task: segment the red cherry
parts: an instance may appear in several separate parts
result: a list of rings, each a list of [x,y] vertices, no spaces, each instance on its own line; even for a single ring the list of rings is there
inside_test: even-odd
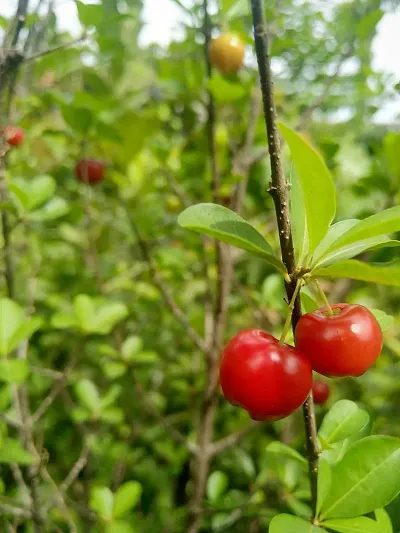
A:
[[[360,376],[375,362],[381,352],[383,340],[380,327],[372,312],[360,305],[343,303],[331,306],[334,313],[331,317],[324,308],[305,314],[298,322],[295,333],[296,345],[310,359],[313,370],[325,376]]]
[[[94,184],[100,182],[104,179],[105,164],[100,161],[93,159],[81,159],[76,165],[75,169],[75,173],[79,181],[91,184]]]
[[[321,380],[314,380],[312,386],[312,391],[313,395],[314,403],[320,405],[324,404],[328,399],[330,395],[330,389],[329,385],[325,382]]]
[[[303,404],[311,390],[312,382],[312,373],[311,366],[306,356],[297,349],[285,344],[280,344],[276,338],[260,330],[250,329],[241,332],[234,337],[224,349],[220,370],[220,380],[223,393],[226,399],[231,403],[247,410],[252,418],[256,420],[278,420],[287,416]]]
[[[18,127],[9,125],[4,130],[4,136],[7,142],[10,146],[19,146],[23,141],[25,136],[24,131],[23,129]]]

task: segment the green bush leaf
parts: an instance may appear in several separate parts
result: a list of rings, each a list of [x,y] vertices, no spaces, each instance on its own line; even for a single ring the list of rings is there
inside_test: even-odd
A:
[[[330,464],[321,456],[319,463],[318,472],[318,485],[317,483],[318,491],[317,498],[316,515],[318,516],[322,508],[323,504],[327,497],[330,491],[332,482],[332,472]]]
[[[317,277],[336,278],[347,278],[385,285],[400,287],[400,262],[398,261],[387,263],[382,263],[368,264],[354,259],[350,259],[325,267],[318,268],[313,271],[313,276]]]
[[[313,266],[319,263],[322,259],[328,255],[330,251],[334,246],[336,242],[343,234],[354,226],[359,222],[357,219],[350,219],[348,220],[340,221],[330,226],[326,235],[314,251],[311,265]]]
[[[27,378],[29,371],[28,364],[26,360],[18,359],[0,359],[0,381],[4,381],[10,383],[14,383],[19,384],[25,382]]]
[[[379,533],[393,533],[393,528],[391,520],[389,514],[383,509],[376,509],[375,512],[375,516],[377,523],[379,527]]]
[[[329,445],[343,440],[357,433],[368,424],[369,419],[369,415],[366,410],[361,409],[353,402],[349,400],[341,400],[336,402],[325,416],[319,431],[319,436]]]
[[[73,130],[79,134],[83,135],[87,134],[93,123],[93,115],[88,109],[84,108],[80,108],[70,105],[64,104],[66,105],[62,105],[62,115],[67,125]],[[85,6],[89,8],[89,5]],[[101,7],[96,5],[95,7]]]
[[[111,490],[107,487],[96,487],[92,489],[90,499],[90,508],[96,512],[102,519],[110,521],[112,518],[114,502],[114,496]]]
[[[54,328],[59,329],[74,328],[78,328],[79,324],[75,315],[67,313],[55,313],[51,319],[51,323]]]
[[[103,6],[100,4],[86,4],[80,1],[76,1],[78,12],[79,18],[84,26],[97,26],[102,19],[103,15]]]
[[[38,317],[34,317],[27,320],[25,323],[21,324],[13,334],[8,344],[8,352],[10,353],[17,348],[20,343],[26,339],[29,339],[43,324],[43,320]]]
[[[33,464],[35,460],[33,456],[24,449],[19,441],[15,439],[5,439],[2,443],[0,450],[0,463],[7,463],[5,464],[15,463],[20,465],[24,465],[28,466]]]
[[[331,223],[334,218],[336,210],[336,193],[334,184],[330,173],[325,163],[320,155],[297,133],[282,123],[279,123],[279,127],[283,136],[288,144],[296,168],[303,193],[307,222],[307,226],[309,246],[309,252],[312,253],[325,236]]]
[[[134,526],[127,522],[122,520],[114,520],[110,523],[105,525],[105,532],[103,533],[139,533],[138,531]]]
[[[234,102],[242,98],[246,95],[246,90],[241,83],[236,83],[230,82],[225,79],[221,76],[214,74],[212,78],[209,82],[209,88],[214,97],[219,103],[226,104]]]
[[[336,242],[334,247],[335,249],[341,247],[367,239],[400,231],[400,206],[396,206],[379,213],[373,215],[359,222],[346,232]]]
[[[211,501],[215,501],[219,499],[226,490],[228,486],[228,479],[227,475],[223,472],[219,471],[212,472],[207,481],[207,488],[206,490],[207,494],[207,498]]]
[[[222,206],[214,204],[198,204],[188,208],[179,215],[178,222],[182,227],[204,234],[208,235],[216,239],[245,250],[255,255],[262,257],[271,263],[280,271],[287,274],[287,272],[281,260],[275,257],[273,250],[261,234],[241,217],[232,211]]]
[[[23,323],[25,317],[22,308],[12,300],[8,298],[0,298],[0,354],[4,356],[9,353],[9,344],[12,337],[18,329]]]
[[[290,198],[290,208],[292,225],[293,239],[298,264],[301,265],[307,256],[309,249],[309,241],[307,225],[307,216],[303,190],[297,172],[293,172],[291,179],[291,186],[289,198]]]
[[[119,518],[130,512],[138,503],[140,499],[142,492],[142,487],[140,483],[136,481],[129,481],[131,482],[124,483],[118,490],[115,495],[113,515],[114,518]]]
[[[54,197],[49,201],[40,209],[34,211],[29,214],[29,219],[35,221],[49,221],[57,219],[65,215],[70,211],[70,207],[66,200],[60,197]]]
[[[111,302],[104,305],[95,313],[94,324],[92,330],[99,333],[104,334],[108,334],[115,326],[119,322],[123,319],[128,315],[128,311],[127,307],[123,304],[119,302]]]
[[[307,460],[300,454],[292,448],[278,441],[274,441],[267,445],[265,451],[270,454],[275,454],[286,458],[295,460],[303,465],[307,465]]]
[[[98,412],[100,408],[100,397],[97,389],[93,382],[87,379],[81,379],[75,386],[75,391],[76,395],[83,406],[84,405],[90,412],[94,413]]]
[[[271,522],[269,528],[269,533],[322,533],[327,531],[322,528],[313,525],[309,522],[305,520],[291,515],[285,514],[281,514],[274,517]]]
[[[324,502],[322,509],[322,517],[327,518],[349,518],[366,514],[389,504],[400,491],[400,439],[386,436],[371,436],[358,441],[349,448],[342,459],[332,470],[332,484],[330,494]]]
[[[130,362],[134,360],[135,356],[141,352],[143,348],[143,340],[138,336],[131,336],[126,339],[122,345],[121,354],[123,359]]]
[[[79,294],[74,300],[74,307],[77,318],[80,326],[83,330],[87,332],[91,332],[95,326],[95,317],[96,309],[95,304],[92,298],[84,294]]]
[[[366,517],[361,517],[342,519],[336,519],[328,520],[323,522],[324,526],[336,532],[341,533],[382,533],[382,531],[379,527],[376,521]]]
[[[370,310],[377,320],[382,331],[386,330],[387,329],[394,324],[394,317],[389,315],[383,311],[378,309],[370,309]]]

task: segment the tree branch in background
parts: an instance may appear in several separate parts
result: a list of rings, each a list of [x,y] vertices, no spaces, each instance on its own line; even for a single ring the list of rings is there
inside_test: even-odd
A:
[[[277,219],[282,257],[290,276],[295,272],[295,258],[289,214],[289,199],[288,184],[285,178],[281,161],[280,142],[276,121],[276,113],[273,92],[273,85],[270,61],[268,36],[262,0],[251,0],[254,29],[255,45],[264,105],[264,115],[270,156],[271,170],[271,182],[270,192],[274,201]],[[312,394],[310,394],[303,407],[306,435],[306,442],[309,467],[309,473],[313,514],[315,516],[317,497],[318,461],[319,455],[316,426]],[[301,305],[300,296],[296,297],[292,318],[293,332],[301,315]],[[296,280],[292,279],[291,283],[286,283],[286,289],[288,300],[292,299],[296,286]]]
[[[257,422],[251,422],[250,424],[242,429],[223,438],[215,442],[210,445],[209,452],[210,456],[214,456],[234,446],[240,442],[240,440],[253,431],[261,427],[263,423]]]
[[[173,315],[184,328],[188,336],[199,349],[203,352],[207,352],[207,347],[204,341],[198,333],[193,329],[188,320],[184,311],[178,306],[170,292],[169,289],[159,274],[154,264],[149,247],[144,239],[143,239],[134,219],[131,214],[129,209],[123,200],[121,198],[121,202],[125,209],[129,223],[136,238],[143,260],[146,261],[149,267],[150,273],[156,286],[160,292],[166,304],[171,311]]]

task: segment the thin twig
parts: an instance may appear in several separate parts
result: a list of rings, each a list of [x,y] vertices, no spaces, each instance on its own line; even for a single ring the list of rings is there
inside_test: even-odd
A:
[[[136,240],[144,260],[148,264],[150,273],[156,286],[160,292],[166,304],[176,319],[184,328],[187,335],[202,352],[207,352],[207,347],[204,341],[198,333],[193,329],[188,320],[185,313],[178,305],[174,299],[167,286],[159,274],[153,262],[150,250],[146,242],[141,235],[136,223],[131,214],[129,209],[121,198],[121,202],[125,209],[129,223],[136,237]]]
[[[256,429],[261,428],[262,424],[258,422],[251,422],[248,426],[217,441],[216,441],[210,445],[209,453],[211,456],[215,456],[239,443],[241,439]]]
[[[270,62],[268,35],[262,0],[251,0],[254,29],[255,44],[264,106],[264,113],[270,157],[272,183],[270,189],[274,202],[277,219],[282,257],[290,276],[295,272],[295,258],[289,214],[289,199],[288,184],[284,176],[281,160],[279,136],[276,123],[276,112],[273,93],[273,85]],[[309,473],[312,501],[312,509],[315,517],[317,496],[318,462],[319,453],[312,395],[310,394],[303,407],[306,435],[306,442],[309,465]],[[292,318],[293,331],[301,315],[301,305],[300,294],[295,300]],[[290,283],[286,283],[287,300],[291,300],[296,288],[296,282],[294,278]]]
[[[83,35],[76,39],[67,43],[58,46],[53,48],[51,48],[42,52],[39,52],[30,56],[25,58],[24,61],[27,62],[33,61],[40,58],[45,56],[70,47],[83,41],[87,38],[87,34],[85,32]]]

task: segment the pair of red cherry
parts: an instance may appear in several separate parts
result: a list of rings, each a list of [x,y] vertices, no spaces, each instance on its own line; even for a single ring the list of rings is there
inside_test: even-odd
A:
[[[245,330],[234,337],[224,349],[220,370],[220,381],[225,398],[231,403],[247,410],[254,420],[276,420],[286,417],[303,404],[313,387],[317,400],[326,399],[327,384],[319,381],[312,384],[312,370],[329,377],[360,376],[376,361],[382,348],[382,333],[379,325],[373,314],[363,306],[352,304],[337,304],[332,307],[332,314],[325,308],[303,315],[296,326],[295,335],[295,347],[280,343],[276,338],[260,330],[254,329]]]

